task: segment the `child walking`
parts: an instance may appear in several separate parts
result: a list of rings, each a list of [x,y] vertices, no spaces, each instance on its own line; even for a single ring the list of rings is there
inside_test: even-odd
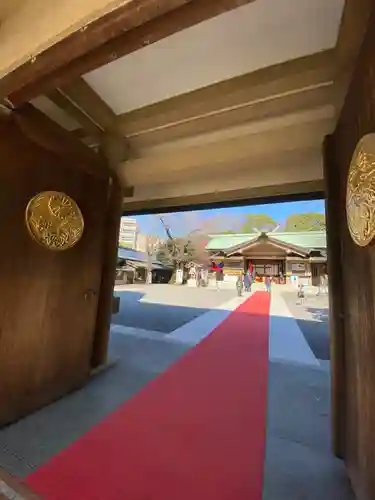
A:
[[[298,290],[297,295],[300,306],[301,305],[304,303],[305,297],[304,287],[303,284],[299,284],[298,286]]]
[[[265,278],[265,284],[266,290],[269,294],[271,291],[271,277],[267,276]]]

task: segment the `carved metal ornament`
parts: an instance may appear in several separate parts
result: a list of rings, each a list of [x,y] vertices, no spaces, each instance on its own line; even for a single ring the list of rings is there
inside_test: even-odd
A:
[[[37,243],[50,250],[60,251],[69,249],[76,245],[81,238],[84,230],[84,220],[81,212],[75,201],[65,194],[60,192],[52,191],[47,191],[34,196],[29,202],[27,206],[25,215],[26,225],[31,236]]]
[[[349,231],[354,242],[359,246],[364,247],[371,243],[375,236],[375,133],[364,136],[359,142],[355,151],[350,165],[347,182],[346,204],[347,222]]]

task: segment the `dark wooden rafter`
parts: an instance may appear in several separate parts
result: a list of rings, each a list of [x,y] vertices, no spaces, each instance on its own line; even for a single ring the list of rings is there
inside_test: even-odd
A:
[[[92,137],[90,145],[95,146],[99,145],[103,134],[110,132],[117,135],[122,149],[122,161],[128,157],[128,143],[119,130],[118,121],[117,117],[113,111],[87,83],[83,79],[79,78],[64,86],[56,88],[47,93],[46,96],[58,106],[71,116],[81,125],[83,134],[81,138],[88,136]]]
[[[338,70],[335,81],[335,102],[338,113],[343,105],[358,55],[360,51],[373,4],[373,0],[346,0],[340,26],[337,43],[335,49]]]
[[[0,95],[5,97],[17,92],[44,77],[48,77],[54,71],[63,70],[65,66],[73,61],[90,53],[110,41],[115,39],[123,34],[173,10],[187,3],[192,0],[168,0],[167,2],[158,0],[130,0],[123,5],[76,31],[18,68],[2,79],[0,83]],[[53,83],[50,88],[59,86]]]
[[[72,154],[76,159],[80,167],[91,174],[103,178],[108,178],[111,174],[108,167],[108,163],[102,154],[96,153],[78,140],[68,131],[64,129],[30,104],[26,104],[10,113],[10,118],[15,121],[26,136],[31,140],[46,149],[70,161]]]
[[[87,83],[83,79],[79,78],[64,86],[53,90],[47,94],[47,97],[59,107],[72,116],[82,127],[84,133],[90,135],[93,141],[87,145],[97,147],[106,159],[111,170],[115,172],[120,165],[129,157],[129,148],[128,143],[118,127],[118,122],[117,117],[113,111]],[[133,196],[134,189],[125,182],[124,188],[126,192],[123,194],[129,197]]]
[[[13,104],[17,106],[47,92],[53,88],[58,88],[86,73],[105,65],[117,59],[201,22],[254,1],[250,0],[134,0],[129,3],[88,26],[84,31],[77,32],[39,55],[32,64],[28,63],[8,75],[0,81],[0,98],[8,97]]]

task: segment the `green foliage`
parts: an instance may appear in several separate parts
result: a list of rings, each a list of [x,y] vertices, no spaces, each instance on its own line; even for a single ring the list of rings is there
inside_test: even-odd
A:
[[[313,212],[309,213],[295,214],[289,216],[286,220],[285,229],[286,232],[303,232],[324,230],[326,229],[325,216],[324,214],[317,212]]]
[[[259,231],[269,232],[274,230],[277,228],[278,224],[274,219],[266,214],[247,214],[246,220],[241,229],[241,233],[253,233]]]

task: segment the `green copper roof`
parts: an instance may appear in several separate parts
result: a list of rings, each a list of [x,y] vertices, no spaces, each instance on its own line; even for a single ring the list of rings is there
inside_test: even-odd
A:
[[[311,231],[309,232],[281,232],[267,233],[267,236],[284,243],[307,249],[326,249],[326,231]],[[260,233],[248,233],[246,234],[235,234],[215,235],[211,235],[211,239],[205,249],[212,250],[228,250],[233,247],[243,244],[260,236]]]

